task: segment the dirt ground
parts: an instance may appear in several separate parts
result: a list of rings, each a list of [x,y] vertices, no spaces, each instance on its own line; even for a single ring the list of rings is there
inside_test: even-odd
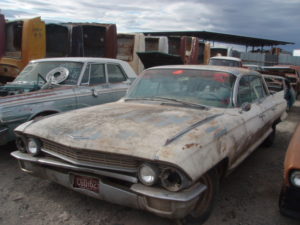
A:
[[[0,157],[0,224],[11,225],[27,225],[31,224],[42,225],[55,225],[60,224],[83,225],[174,225],[175,223],[169,220],[160,218],[149,213],[115,205],[87,197],[50,182],[36,178],[21,172],[17,165],[17,161],[10,156],[10,152],[16,148],[13,145],[1,146]],[[284,155],[291,137],[296,125],[300,120],[300,103],[299,100],[289,114],[287,121],[278,125],[277,129],[276,140],[273,147],[269,148],[259,148],[249,157],[229,176],[224,181],[221,185],[221,192],[215,208],[210,218],[204,225],[293,225],[300,224],[300,221],[293,220],[280,215],[278,209],[278,200],[282,179],[282,171]]]

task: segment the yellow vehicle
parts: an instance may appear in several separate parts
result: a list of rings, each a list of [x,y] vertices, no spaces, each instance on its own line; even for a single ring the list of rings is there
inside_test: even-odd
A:
[[[13,80],[19,73],[28,63],[30,60],[35,59],[42,58],[45,56],[46,48],[45,24],[40,17],[30,19],[18,20],[5,23],[5,34],[6,38],[5,49],[3,57],[0,60],[0,78],[2,82]]]

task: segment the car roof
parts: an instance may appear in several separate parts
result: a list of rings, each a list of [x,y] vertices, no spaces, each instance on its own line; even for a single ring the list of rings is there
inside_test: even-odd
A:
[[[256,75],[261,76],[261,74],[255,71],[240,67],[229,67],[223,66],[205,65],[170,65],[166,66],[162,66],[152,67],[146,70],[159,69],[185,69],[200,70],[204,70],[217,71],[230,73],[236,76],[250,75]]]
[[[30,62],[43,62],[60,61],[78,62],[116,62],[120,63],[124,62],[124,61],[116,59],[107,58],[95,57],[55,57],[53,58],[46,58],[33,60]]]
[[[241,59],[235,57],[223,56],[215,56],[210,58],[211,59],[220,59],[231,60],[241,62]]]
[[[38,59],[30,61],[31,63],[42,62],[55,62],[60,61],[71,62],[75,62],[88,63],[86,62],[93,63],[116,63],[121,64],[126,73],[129,78],[136,78],[137,76],[133,69],[132,68],[127,62],[122,60],[109,58],[93,57],[55,57],[53,58],[48,58]]]

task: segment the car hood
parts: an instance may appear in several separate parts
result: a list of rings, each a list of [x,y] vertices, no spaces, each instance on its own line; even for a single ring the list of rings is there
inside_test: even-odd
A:
[[[193,154],[192,150],[187,155],[185,149],[197,149],[202,145],[203,146],[213,139],[217,132],[224,132],[215,120],[220,120],[223,114],[224,109],[213,109],[205,110],[174,106],[175,105],[163,105],[155,103],[142,103],[124,102],[120,101],[118,102],[76,110],[49,117],[30,124],[19,126],[16,131],[22,132],[45,139],[76,149],[87,149],[97,151],[127,155],[148,160],[154,160],[163,161],[177,165],[182,161],[189,157],[188,155]]]
[[[37,99],[46,97],[48,98],[60,94],[59,90],[63,90],[72,88],[72,86],[59,86],[61,87],[47,89],[43,90],[40,90],[32,92],[28,92],[20,94],[10,95],[2,97],[0,97],[0,108],[7,106],[12,106],[22,104],[29,104],[37,100]]]

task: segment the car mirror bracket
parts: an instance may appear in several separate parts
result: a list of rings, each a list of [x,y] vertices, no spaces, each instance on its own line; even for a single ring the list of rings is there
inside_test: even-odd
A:
[[[240,112],[239,110],[240,113],[250,111],[251,109],[251,104],[247,102],[246,102],[242,104],[240,108]]]

